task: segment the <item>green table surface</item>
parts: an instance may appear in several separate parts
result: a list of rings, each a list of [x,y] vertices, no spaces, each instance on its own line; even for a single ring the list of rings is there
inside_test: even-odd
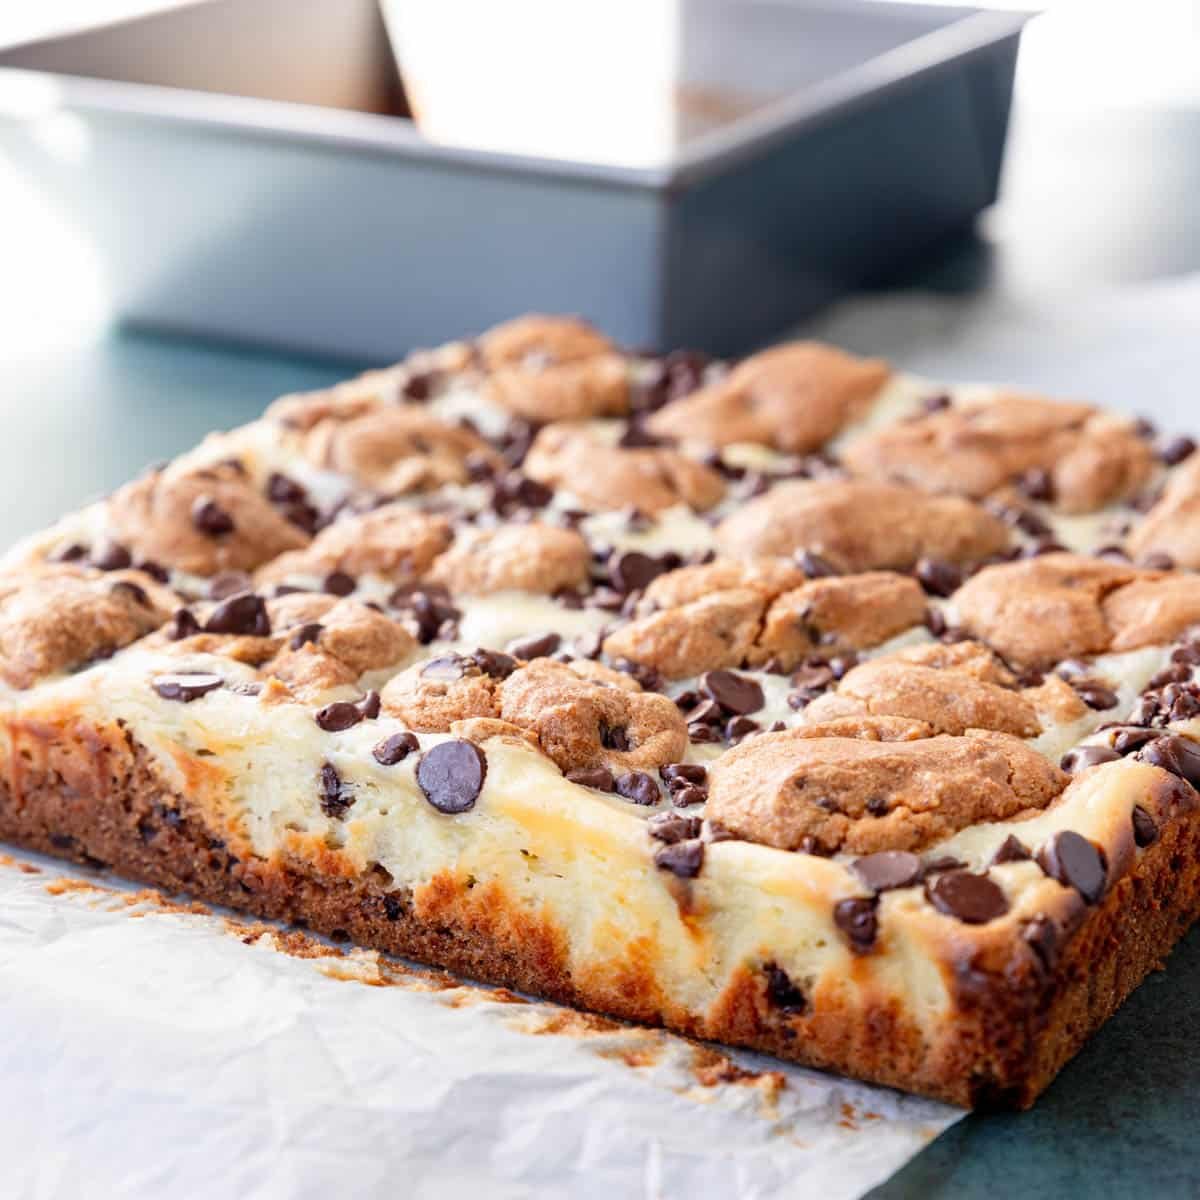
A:
[[[1071,1196],[1082,1195],[1165,1197],[1200,1195],[1200,1162],[1192,1152],[1194,1096],[1200,1095],[1200,1047],[1191,1026],[1200,1005],[1200,934],[1194,933],[1174,952],[1167,971],[1153,975],[1065,1071],[1031,1113],[967,1117],[871,1195],[877,1200],[923,1197]],[[0,443],[0,478],[6,503],[0,511],[0,535],[5,543],[123,481],[143,466],[192,444],[212,428],[232,425],[255,416],[269,398],[285,391],[322,386],[345,376],[354,365],[307,361],[128,332],[112,332],[30,357],[0,349],[5,416]]]

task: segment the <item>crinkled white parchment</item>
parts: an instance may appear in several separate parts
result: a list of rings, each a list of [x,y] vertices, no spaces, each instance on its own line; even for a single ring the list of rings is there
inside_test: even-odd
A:
[[[78,875],[101,886],[61,891],[62,864],[26,855],[0,868],[0,1154],[7,1197],[304,1198],[395,1196],[439,1200],[545,1197],[714,1197],[762,1200],[787,1196],[856,1197],[889,1175],[960,1115],[946,1106],[737,1053],[743,1067],[783,1074],[712,1083],[696,1068],[713,1054],[661,1031],[615,1025],[595,1031],[558,1006],[489,1000],[485,989],[439,985],[420,972],[389,971],[376,955],[352,950],[342,958],[302,959],[273,948],[274,935],[223,919],[141,903],[109,877]],[[38,865],[40,874],[23,873],[20,862]]]

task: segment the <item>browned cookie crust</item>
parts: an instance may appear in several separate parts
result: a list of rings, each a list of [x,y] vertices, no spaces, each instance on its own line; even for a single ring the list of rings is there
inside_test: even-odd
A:
[[[1200,591],[1195,584],[1196,445],[1078,403],[933,385],[811,342],[776,348],[731,366],[692,352],[656,357],[627,353],[578,318],[530,316],[315,395],[284,397],[253,425],[220,435],[17,548],[0,564],[0,838],[599,1012],[658,1024],[967,1105],[1026,1106],[1200,914]]]

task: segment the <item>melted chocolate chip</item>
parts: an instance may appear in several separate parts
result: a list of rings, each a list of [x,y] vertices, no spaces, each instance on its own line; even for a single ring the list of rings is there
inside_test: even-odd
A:
[[[147,608],[151,607],[149,598],[144,588],[130,580],[116,580],[111,586],[111,593],[127,595],[133,602],[141,607]]]
[[[578,785],[595,789],[609,794],[615,791],[615,782],[612,772],[606,767],[600,766],[591,768],[578,768],[567,771],[565,777],[568,781]]]
[[[1055,495],[1052,476],[1049,471],[1042,468],[1031,468],[1020,475],[1015,482],[1016,488],[1030,500],[1048,502],[1053,500]]]
[[[657,691],[661,689],[663,682],[661,676],[654,668],[620,656],[612,662],[613,668],[634,678],[645,691]]]
[[[136,564],[136,568],[161,584],[167,584],[170,579],[170,573],[165,567],[153,560],[143,559]]]
[[[323,625],[317,622],[310,622],[302,625],[295,629],[289,640],[290,649],[299,650],[303,645],[317,643],[324,629]]]
[[[389,766],[397,764],[419,749],[419,741],[413,733],[406,731],[390,735],[379,742],[372,748],[372,756],[380,765]]]
[[[1059,935],[1057,927],[1051,919],[1043,914],[1038,914],[1022,926],[1021,937],[1027,943],[1042,967],[1047,971],[1052,970],[1057,959]]]
[[[353,576],[343,571],[335,570],[325,576],[322,585],[322,592],[340,597],[346,597],[350,595],[356,590],[357,582]]]
[[[1070,774],[1075,774],[1095,765],[1119,760],[1122,756],[1116,749],[1101,745],[1085,745],[1073,748],[1064,755],[1060,762],[1061,769]]]
[[[993,865],[1031,860],[1032,855],[1029,849],[1016,836],[1009,834],[996,850],[990,860]]]
[[[1168,553],[1160,551],[1153,551],[1142,557],[1138,565],[1146,569],[1160,571],[1172,571],[1176,565],[1174,558]]]
[[[379,692],[370,689],[358,703],[359,708],[364,719],[372,720],[378,717],[381,710],[381,698]]]
[[[400,393],[404,399],[411,402],[419,403],[429,400],[440,380],[442,373],[434,368],[424,371],[416,371],[409,375],[400,388]]]
[[[947,597],[953,594],[963,583],[963,572],[954,564],[945,560],[926,557],[918,560],[914,570],[915,577],[927,593],[941,597]]]
[[[563,640],[558,633],[548,632],[543,634],[531,636],[516,640],[508,645],[507,649],[509,653],[519,659],[526,660],[531,660],[552,655],[560,646]]]
[[[472,809],[482,789],[487,774],[487,760],[482,750],[472,742],[456,739],[437,744],[424,754],[417,768],[417,782],[426,798],[435,809],[446,814],[459,814]]]
[[[659,575],[664,572],[664,564],[647,554],[637,551],[628,551],[614,555],[609,561],[608,566],[609,578],[613,588],[623,594],[643,590]]]
[[[687,807],[707,801],[708,797],[708,792],[706,788],[693,785],[689,785],[672,792],[672,802],[679,807]]]
[[[1007,914],[1009,906],[1003,890],[987,876],[964,871],[953,871],[938,876],[926,884],[926,896],[937,910],[966,924],[983,924]]]
[[[469,674],[474,674],[475,664],[463,656],[453,653],[429,660],[420,668],[420,675],[424,678],[446,682],[458,681]]]
[[[252,581],[249,575],[241,571],[227,571],[219,573],[210,579],[207,590],[209,598],[218,601],[225,599],[241,592],[252,590]]]
[[[652,838],[667,843],[675,843],[701,836],[702,822],[700,818],[687,816],[673,812],[665,812],[650,817],[647,821],[647,831]]]
[[[738,742],[753,733],[759,731],[761,727],[759,723],[751,718],[744,716],[735,716],[726,723],[723,733],[725,740],[734,743]]]
[[[1117,706],[1119,699],[1116,692],[1094,681],[1084,680],[1073,684],[1078,697],[1090,708],[1099,711],[1109,710]]]
[[[1122,757],[1138,750],[1159,736],[1155,730],[1136,726],[1116,726],[1111,735],[1113,749]]]
[[[1168,466],[1175,466],[1187,459],[1196,451],[1197,443],[1193,438],[1186,436],[1179,436],[1169,440],[1158,451],[1160,460]]]
[[[242,592],[225,599],[214,608],[204,625],[204,631],[209,633],[244,636],[267,637],[271,632],[269,616],[263,598],[252,592]]]
[[[773,962],[769,962],[763,965],[763,971],[766,981],[766,994],[769,1002],[775,1007],[785,1012],[799,1013],[804,1011],[807,1006],[807,1001],[802,991],[792,980],[783,969]]]
[[[86,547],[79,543],[70,543],[53,550],[47,557],[49,561],[59,563],[76,562],[85,558],[88,552]]]
[[[318,726],[326,732],[336,732],[348,729],[359,723],[363,718],[363,714],[356,704],[346,701],[335,701],[317,711],[314,718]]]
[[[678,787],[696,785],[704,785],[707,781],[707,768],[701,764],[679,762],[666,764],[660,767],[659,774],[670,790],[674,790]]]
[[[856,859],[850,867],[868,889],[877,893],[893,889],[909,887],[917,883],[922,877],[922,865],[917,855],[904,851],[881,851]]]
[[[1200,746],[1188,739],[1177,735],[1168,735],[1156,738],[1143,747],[1139,755],[1142,761],[1166,770],[1186,781],[1194,787],[1200,787]]]
[[[204,672],[180,672],[154,676],[152,683],[153,690],[163,699],[187,703],[193,701],[222,686],[224,680],[216,674]]]
[[[119,543],[111,540],[106,539],[94,547],[89,561],[92,566],[104,571],[123,569],[129,568],[132,564],[132,557],[128,549]]]
[[[657,783],[649,774],[639,771],[632,771],[615,778],[615,789],[618,794],[636,804],[644,806],[651,806],[657,804],[661,797]]]
[[[601,720],[598,730],[599,740],[604,748],[621,752],[627,752],[631,747],[626,728],[622,726],[610,726]]]
[[[794,558],[800,568],[809,579],[837,576],[841,573],[833,563],[815,552],[803,548],[795,553]]]
[[[471,659],[485,675],[495,679],[506,679],[517,669],[516,659],[507,654],[492,650],[482,648],[478,648],[470,655]]]
[[[660,869],[668,871],[677,877],[688,879],[696,877],[701,871],[703,864],[705,845],[699,837],[662,846],[654,852],[654,864]]]
[[[878,932],[878,922],[875,899],[851,898],[842,900],[836,903],[833,910],[833,918],[836,926],[848,940],[852,949],[858,952],[865,952],[873,946]]]
[[[170,640],[175,641],[193,636],[201,632],[201,625],[189,608],[179,608],[173,615],[167,627],[167,635]]]
[[[1038,852],[1037,861],[1045,873],[1065,886],[1076,889],[1087,904],[1095,904],[1103,895],[1107,881],[1107,865],[1103,851],[1090,841],[1074,831],[1066,830],[1055,834]]]
[[[308,498],[308,492],[301,484],[280,472],[272,472],[268,477],[266,489],[266,494],[269,500],[276,504],[294,504],[306,502]]]
[[[191,507],[191,520],[197,530],[209,537],[220,537],[233,532],[235,528],[233,517],[210,496],[198,496]]]
[[[1143,806],[1135,805],[1132,810],[1131,817],[1133,832],[1135,843],[1139,848],[1145,848],[1157,841],[1159,834],[1157,825],[1152,815]]]
[[[344,788],[340,774],[331,763],[325,762],[320,769],[320,805],[324,814],[333,819],[342,819],[345,813],[354,802],[354,795]]]
[[[757,681],[728,670],[713,670],[704,673],[698,682],[701,692],[715,702],[725,714],[743,715],[759,711],[765,703],[763,689]]]

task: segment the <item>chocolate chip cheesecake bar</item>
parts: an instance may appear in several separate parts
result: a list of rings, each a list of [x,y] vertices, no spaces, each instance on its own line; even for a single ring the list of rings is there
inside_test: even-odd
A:
[[[535,994],[967,1105],[1027,1106],[1200,914],[1200,458],[1193,442],[1083,404],[981,386],[935,384],[813,342],[777,346],[737,363],[626,352],[580,320],[529,316],[321,392],[278,399],[255,423],[218,435],[13,549],[0,565],[0,839]]]

